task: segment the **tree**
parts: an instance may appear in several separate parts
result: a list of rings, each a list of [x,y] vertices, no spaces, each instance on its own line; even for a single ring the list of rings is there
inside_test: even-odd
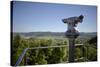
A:
[[[19,34],[18,34],[15,36],[14,37],[12,45],[12,57],[13,61],[12,59],[12,64],[13,66],[16,62],[18,58],[18,56],[21,54],[18,52],[22,52],[18,50],[21,44],[21,38]]]

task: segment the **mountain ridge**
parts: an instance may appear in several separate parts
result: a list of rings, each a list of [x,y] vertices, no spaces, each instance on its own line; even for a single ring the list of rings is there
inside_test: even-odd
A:
[[[46,31],[48,32],[13,32],[13,36],[17,35],[15,34],[20,34],[21,36],[28,37],[49,37],[47,36],[56,37],[64,37],[65,36],[65,32],[50,32]],[[97,36],[97,32],[80,32],[80,36],[78,37],[84,37],[82,38],[87,37],[93,37]]]

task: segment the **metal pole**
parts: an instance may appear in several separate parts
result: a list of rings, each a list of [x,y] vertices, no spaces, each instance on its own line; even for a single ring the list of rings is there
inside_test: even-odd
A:
[[[74,56],[75,50],[75,39],[73,38],[69,38],[69,59],[68,59],[70,64],[70,62],[74,62],[74,60],[75,54]]]

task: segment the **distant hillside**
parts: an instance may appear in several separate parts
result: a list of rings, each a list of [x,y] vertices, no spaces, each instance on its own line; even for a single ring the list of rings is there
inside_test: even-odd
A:
[[[79,37],[82,38],[91,38],[97,36],[97,32],[81,32]]]
[[[50,36],[53,37],[65,37],[65,32],[29,32],[25,33],[27,32],[23,33],[25,32],[17,33],[19,32],[14,32],[13,35],[14,36],[17,34],[19,34],[23,37],[46,37]],[[97,35],[97,32],[93,32],[89,33],[85,32],[81,32],[79,37],[82,38],[88,38],[93,37]]]

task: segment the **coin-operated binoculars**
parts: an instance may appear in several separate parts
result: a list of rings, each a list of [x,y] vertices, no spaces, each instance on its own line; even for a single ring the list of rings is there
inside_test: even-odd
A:
[[[68,29],[65,34],[69,41],[69,60],[68,58],[69,63],[71,62],[75,62],[74,61],[75,57],[74,59],[75,55],[74,56],[75,52],[75,39],[79,36],[79,32],[74,28],[79,24],[77,23],[82,23],[84,16],[82,15],[79,16],[71,17],[64,19],[61,20],[68,25]]]

